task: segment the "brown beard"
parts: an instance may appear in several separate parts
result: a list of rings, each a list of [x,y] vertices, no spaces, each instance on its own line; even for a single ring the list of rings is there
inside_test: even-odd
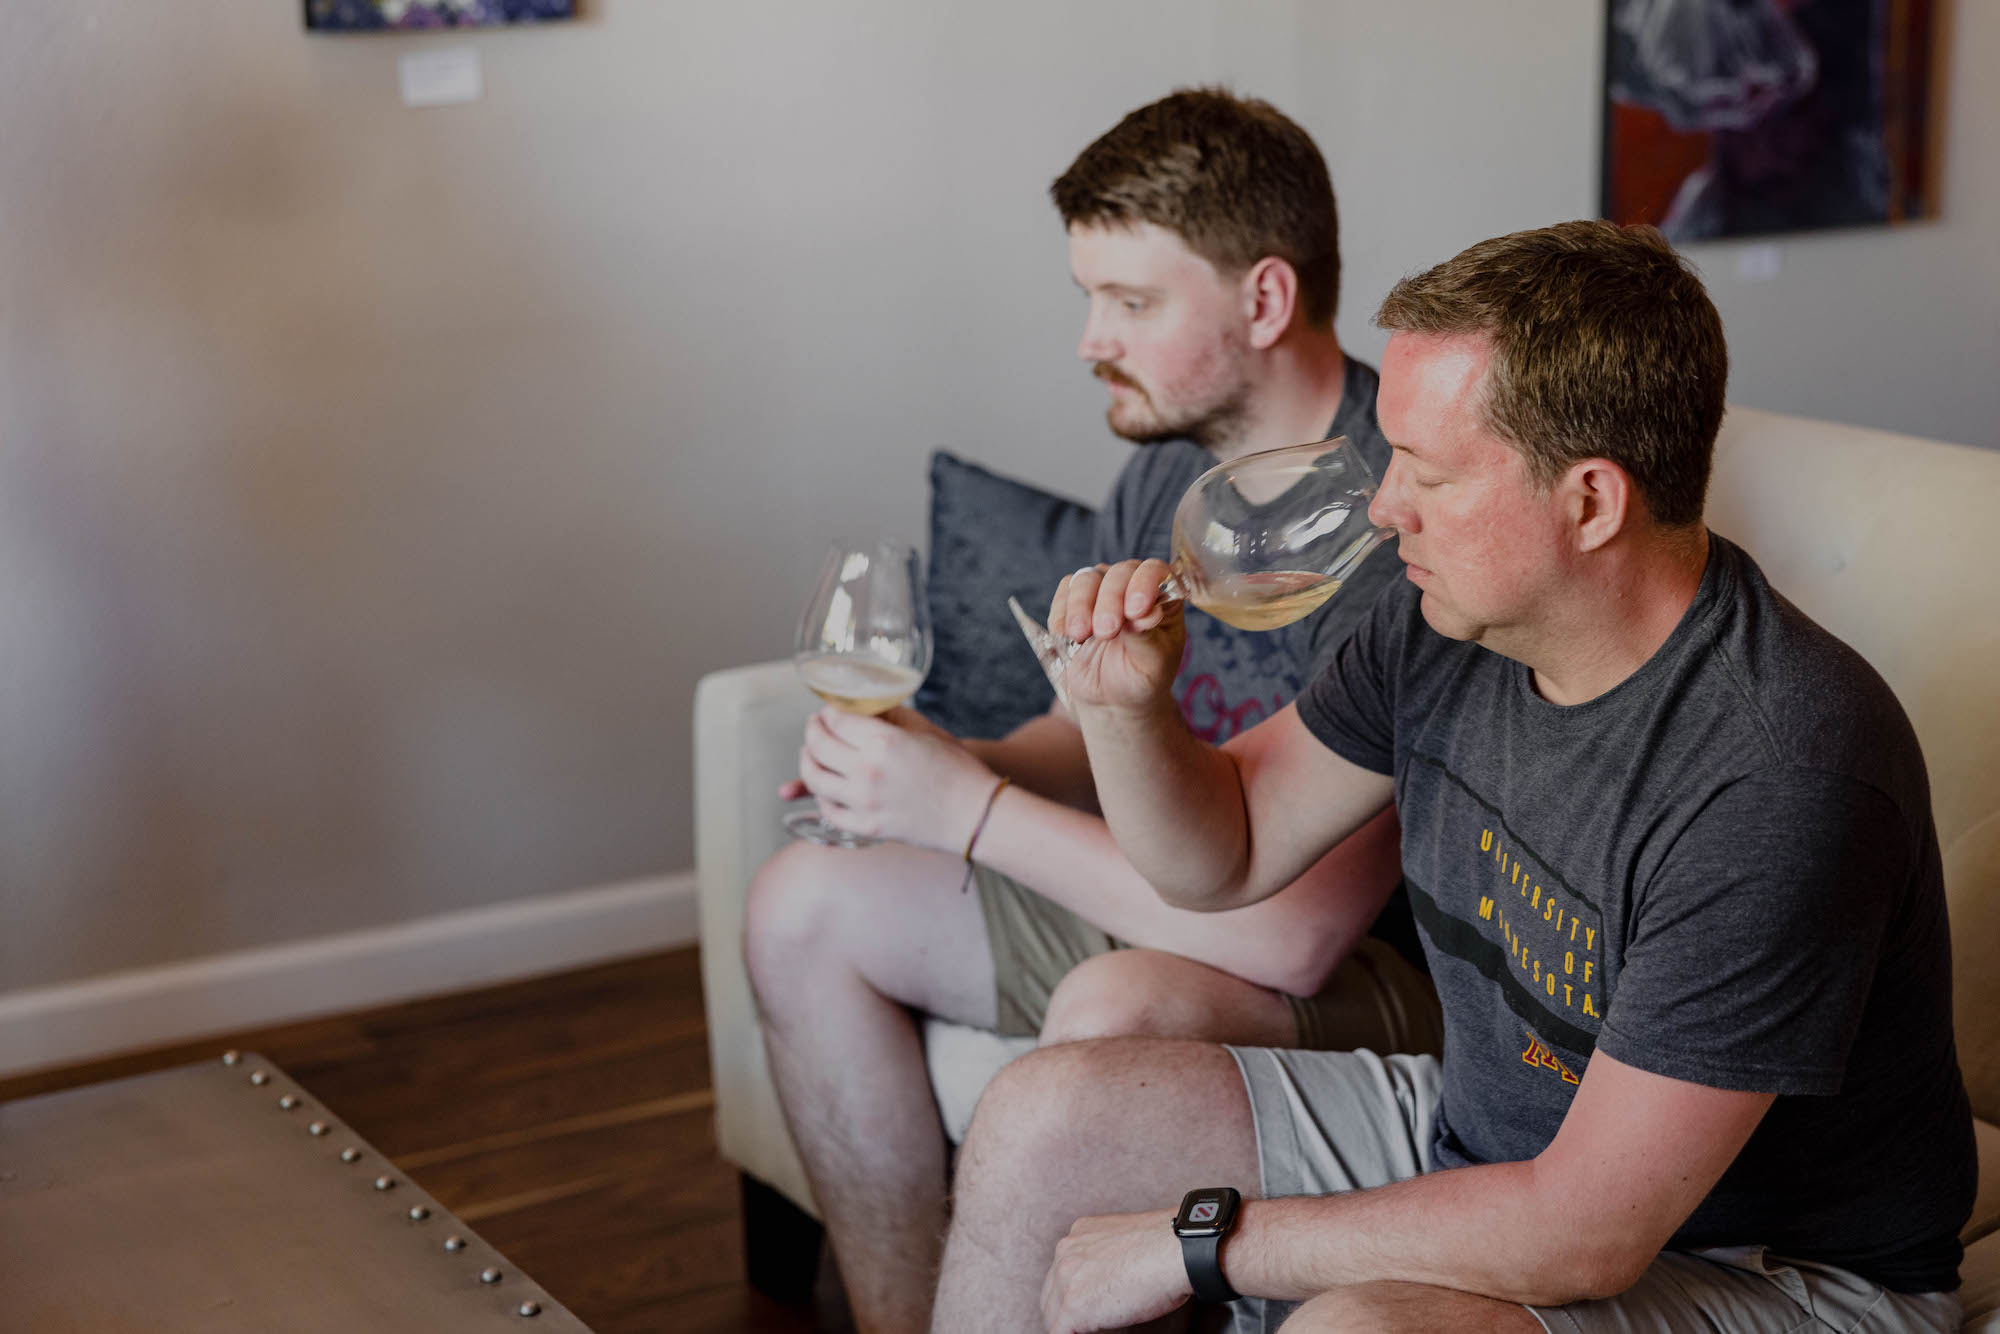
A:
[[[1116,436],[1136,444],[1153,445],[1186,439],[1204,448],[1212,448],[1238,431],[1242,425],[1247,389],[1239,388],[1238,392],[1205,416],[1193,421],[1161,424],[1150,429],[1121,428],[1115,420],[1116,407],[1106,409],[1106,424]],[[1097,362],[1092,365],[1092,375],[1110,384],[1128,387],[1140,395],[1149,407],[1154,405],[1150,395],[1143,386],[1108,362]]]

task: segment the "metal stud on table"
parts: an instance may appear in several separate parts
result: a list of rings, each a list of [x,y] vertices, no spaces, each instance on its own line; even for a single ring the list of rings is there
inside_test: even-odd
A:
[[[446,1238],[443,1243],[444,1250],[455,1253],[465,1249],[466,1243],[462,1237],[453,1235]]]
[[[300,1104],[300,1100],[297,1096],[290,1094],[284,1094],[278,1101],[278,1105],[281,1109],[289,1111],[297,1108]]]
[[[482,1270],[479,1276],[481,1283],[489,1285],[496,1284],[502,1279],[502,1271],[494,1266]]]
[[[344,1163],[352,1164],[359,1161],[362,1155],[358,1148],[349,1147],[342,1150],[339,1156]]]
[[[420,1222],[427,1220],[430,1216],[430,1210],[421,1204],[409,1209],[408,1216],[411,1221]]]
[[[308,1133],[315,1137],[323,1136],[328,1133],[328,1127],[326,1123],[318,1121],[313,1121],[307,1127]]]
[[[385,1175],[376,1177],[373,1183],[374,1187],[377,1191],[387,1191],[393,1189],[397,1183],[395,1178]]]
[[[238,1051],[232,1049],[225,1052],[222,1057],[222,1061],[225,1066],[235,1066],[240,1063],[241,1056]]]
[[[249,1082],[254,1086],[261,1087],[269,1083],[269,1076],[267,1072],[259,1070],[253,1072],[249,1077]]]
[[[529,1300],[521,1303],[517,1310],[519,1315],[523,1317],[530,1317],[537,1316],[541,1310],[539,1303]]]

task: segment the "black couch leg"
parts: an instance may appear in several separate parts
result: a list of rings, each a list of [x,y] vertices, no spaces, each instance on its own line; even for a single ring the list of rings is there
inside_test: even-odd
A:
[[[746,1173],[740,1173],[746,1277],[752,1289],[776,1301],[789,1304],[803,1304],[812,1302],[824,1231],[820,1222],[793,1204],[788,1197]]]

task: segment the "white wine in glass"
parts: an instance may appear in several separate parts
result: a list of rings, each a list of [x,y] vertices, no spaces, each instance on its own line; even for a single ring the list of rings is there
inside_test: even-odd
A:
[[[795,667],[808,689],[834,708],[862,715],[879,715],[907,700],[921,683],[925,673],[915,668],[829,652],[799,659]]]
[[[1306,617],[1338,591],[1342,579],[1306,571],[1286,570],[1222,576],[1189,593],[1188,600],[1200,609],[1234,627],[1248,631],[1266,631],[1287,625]]]
[[[851,713],[878,715],[907,700],[924,678],[931,662],[933,642],[922,567],[915,550],[899,541],[869,543],[836,542],[827,553],[799,623],[795,643],[794,665],[806,687],[832,707]],[[827,825],[814,808],[790,812],[783,823],[795,837],[831,846],[858,847],[877,841]]]
[[[1345,436],[1244,455],[1210,469],[1192,484],[1177,506],[1173,525],[1170,572],[1160,586],[1165,599],[1183,600],[1237,628],[1252,631],[1272,630],[1304,618],[1328,600],[1389,533],[1367,518],[1377,484],[1365,461]],[[1010,598],[1010,607],[1064,705],[1063,667],[1079,646],[1042,626]]]

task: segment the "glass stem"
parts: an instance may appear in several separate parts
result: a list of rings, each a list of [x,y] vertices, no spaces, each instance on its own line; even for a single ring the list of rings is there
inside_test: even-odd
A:
[[[1066,710],[1071,706],[1063,680],[1065,666],[1081,646],[1059,632],[1051,630],[1029,616],[1016,598],[1009,596],[1008,603],[1010,610],[1041,665],[1057,697]],[[1163,602],[1184,602],[1190,600],[1191,587],[1176,566],[1161,582],[1159,587]]]

